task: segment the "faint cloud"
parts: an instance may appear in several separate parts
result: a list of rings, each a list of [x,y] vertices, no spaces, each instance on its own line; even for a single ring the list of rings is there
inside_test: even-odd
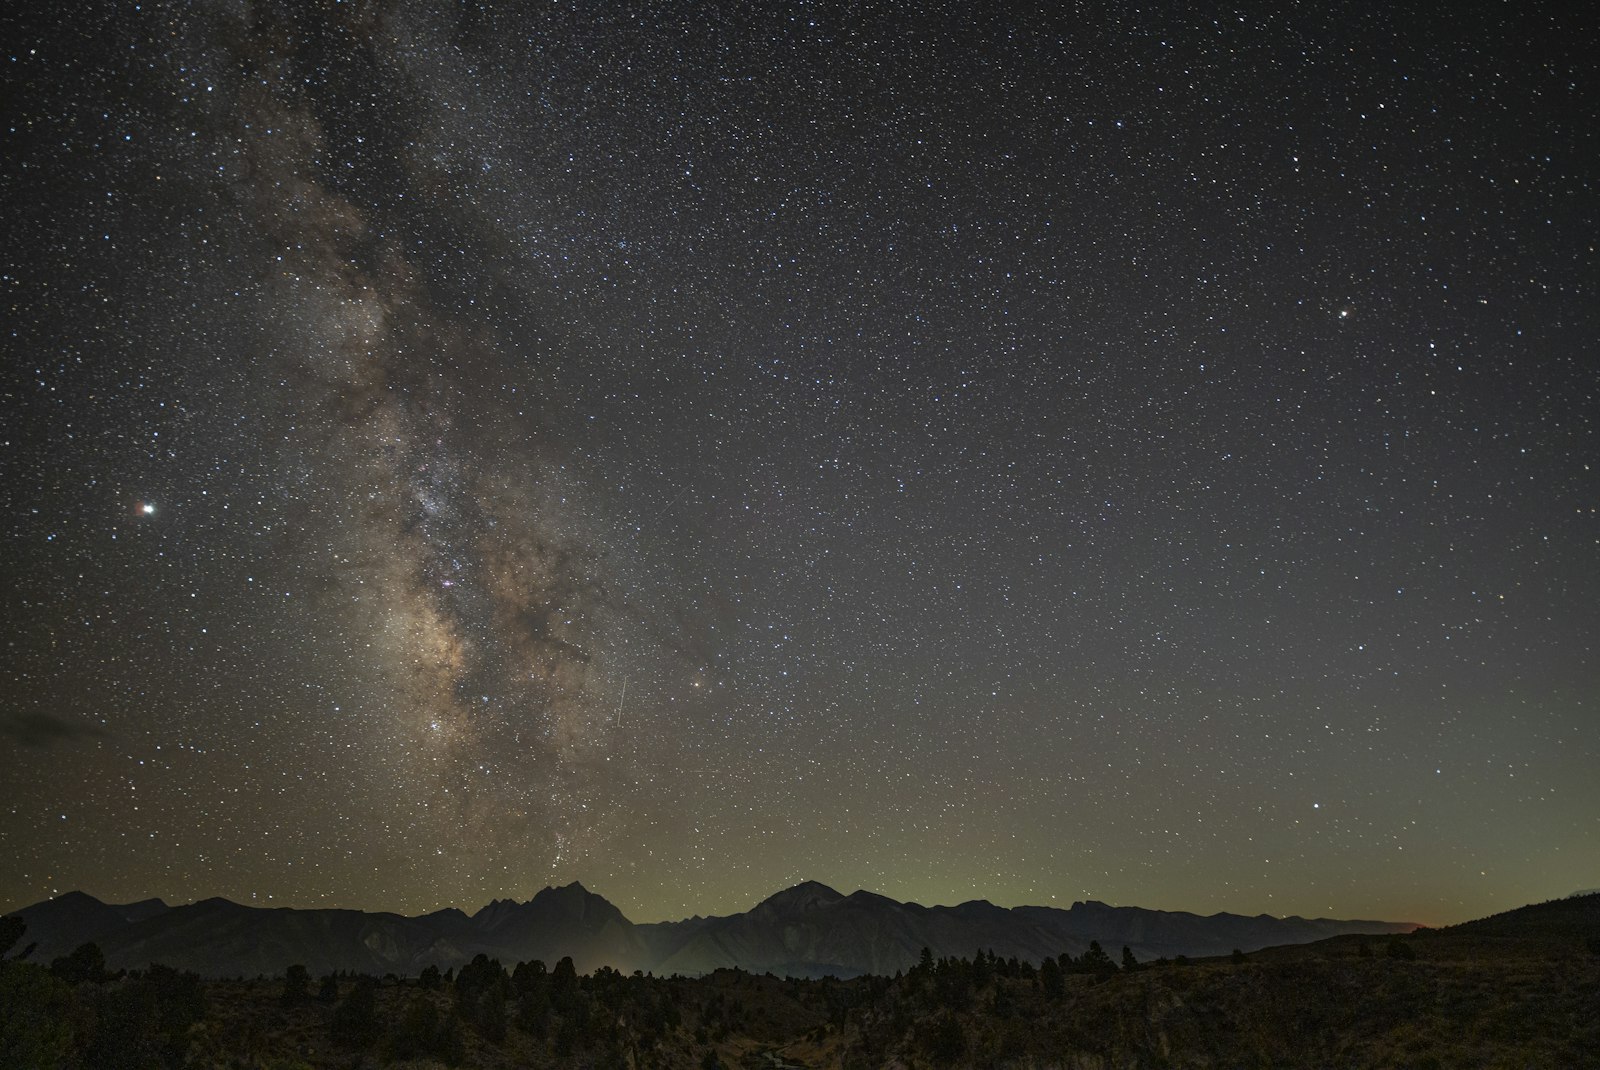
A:
[[[74,717],[62,717],[40,712],[26,712],[0,716],[0,738],[6,738],[25,747],[44,748],[59,742],[63,743],[83,739],[106,738],[110,733],[100,725]]]

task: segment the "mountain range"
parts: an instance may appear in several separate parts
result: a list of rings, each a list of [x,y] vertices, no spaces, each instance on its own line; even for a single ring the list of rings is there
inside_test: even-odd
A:
[[[1141,960],[1182,955],[1200,957],[1312,941],[1341,934],[1410,932],[1410,923],[1172,912],[1077,901],[1069,909],[1035,906],[1003,908],[983,900],[929,908],[860,890],[847,896],[817,882],[806,882],[775,894],[745,913],[635,925],[607,900],[576,883],[542,890],[528,901],[496,900],[470,915],[452,907],[417,917],[339,909],[257,908],[217,898],[175,907],[155,898],[118,906],[75,891],[19,910],[36,961],[48,962],[91,940],[100,946],[110,968],[137,968],[158,962],[212,977],[273,975],[298,962],[317,975],[333,972],[414,975],[427,966],[456,967],[483,953],[509,964],[538,958],[550,965],[567,955],[585,973],[601,967],[693,976],[728,967],[797,977],[889,975],[913,966],[925,946],[937,957],[970,957],[980,949],[1036,963],[1065,951],[1079,956],[1093,939],[1113,953],[1125,945]]]

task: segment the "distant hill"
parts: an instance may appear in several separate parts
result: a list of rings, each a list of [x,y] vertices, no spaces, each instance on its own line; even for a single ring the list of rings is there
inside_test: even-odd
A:
[[[1406,923],[1217,915],[1209,916],[1080,902],[1067,909],[1044,907],[1001,908],[981,899],[950,907],[924,907],[861,891],[848,896],[812,881],[773,895],[745,914],[639,926],[655,956],[657,973],[703,974],[725,966],[796,976],[890,974],[912,967],[924,946],[937,957],[969,957],[981,949],[1035,963],[1065,951],[1080,955],[1094,939],[1113,951],[1127,945],[1140,960],[1183,955],[1196,957],[1320,939],[1341,934],[1407,932],[1416,926]]]
[[[999,956],[1038,960],[1066,949],[1061,940],[1024,915],[983,902],[928,908],[861,891],[848,896],[813,881],[773,895],[748,912],[727,917],[640,926],[656,956],[657,972],[696,975],[727,967],[798,976],[889,974],[911,967],[925,945],[939,956],[973,953],[980,948],[992,948]]]
[[[1438,930],[1433,936],[1446,941],[1497,939],[1512,939],[1533,943],[1543,942],[1566,943],[1578,936],[1600,940],[1600,891],[1574,894],[1568,897],[1530,905]]]
[[[698,976],[726,967],[798,977],[888,975],[911,968],[925,946],[937,957],[970,957],[979,949],[1033,963],[1066,951],[1078,956],[1094,939],[1113,952],[1126,945],[1141,959],[1210,955],[1311,941],[1347,933],[1381,934],[1411,931],[1410,923],[1188,914],[1084,902],[1067,909],[1036,907],[1003,908],[981,900],[948,907],[903,903],[862,890],[847,896],[814,881],[777,893],[745,913],[635,926],[610,902],[576,884],[544,889],[527,902],[496,900],[470,916],[453,908],[417,917],[349,910],[248,907],[218,898],[172,908],[158,900],[114,906],[77,891],[17,911],[27,924],[26,942],[37,942],[36,961],[49,961],[90,940],[100,945],[112,969],[141,967],[155,961],[212,977],[275,974],[298,962],[315,974],[337,971],[414,976],[426,966],[457,967],[481,952],[507,963],[570,956],[581,973],[604,967]]]
[[[74,891],[14,912],[27,922],[24,945],[37,945],[32,958],[45,961],[68,952],[83,942],[100,942],[112,934],[133,924],[162,914],[171,909],[162,900],[153,898],[125,905],[107,904],[80,891]]]
[[[336,909],[254,908],[217,898],[177,907],[114,906],[77,891],[17,911],[27,924],[25,942],[38,942],[33,958],[46,962],[89,940],[101,945],[110,969],[132,968],[158,962],[212,977],[282,973],[288,964],[302,963],[315,973],[343,972],[414,975],[427,966],[458,967],[480,952],[510,962],[541,959],[551,964],[568,955],[580,971],[589,972],[603,965],[633,968],[649,958],[631,923],[610,902],[575,883],[562,888],[546,888],[528,902],[494,901],[471,916],[452,908],[417,917]]]

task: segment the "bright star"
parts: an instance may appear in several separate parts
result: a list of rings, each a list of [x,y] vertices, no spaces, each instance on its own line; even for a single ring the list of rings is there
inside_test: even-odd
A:
[[[145,515],[151,515],[155,513],[155,506],[151,503],[142,503],[140,507],[141,513]]]

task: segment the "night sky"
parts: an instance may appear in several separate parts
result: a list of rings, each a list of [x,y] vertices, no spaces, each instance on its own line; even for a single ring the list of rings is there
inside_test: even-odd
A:
[[[1363,3],[1143,10],[1107,3],[1034,18],[967,5],[156,3],[7,6],[0,18],[3,343],[0,516],[6,578],[0,696],[0,907],[64,893],[426,912],[580,880],[638,921],[738,910],[802,878],[929,903],[1118,903],[1170,909],[1454,921],[1600,884],[1600,294],[1596,23],[1527,3],[1391,12]]]

